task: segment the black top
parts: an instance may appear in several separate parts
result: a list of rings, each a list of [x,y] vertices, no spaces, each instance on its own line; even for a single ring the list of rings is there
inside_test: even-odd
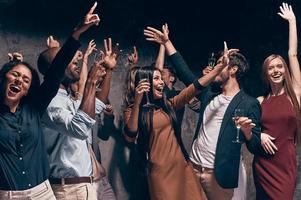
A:
[[[29,189],[47,180],[49,173],[49,165],[41,125],[41,117],[50,102],[55,96],[58,90],[60,83],[64,76],[65,69],[72,59],[80,45],[78,41],[70,37],[58,53],[44,78],[44,81],[39,88],[38,95],[31,99],[21,103],[18,107],[15,113],[11,113],[8,107],[1,102],[0,107],[0,190],[22,190]]]

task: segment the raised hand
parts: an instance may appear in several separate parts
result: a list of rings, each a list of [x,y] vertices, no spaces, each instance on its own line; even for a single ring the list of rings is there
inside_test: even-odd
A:
[[[288,21],[291,21],[296,19],[295,16],[295,15],[293,11],[292,6],[287,4],[288,3],[282,3],[282,6],[278,7],[280,8],[280,12],[278,12],[278,15],[282,17],[284,19]]]
[[[162,26],[162,32],[152,27],[148,27],[145,29],[144,30],[144,35],[146,36],[146,40],[151,41],[152,41],[156,42],[160,44],[164,44],[169,41],[169,31],[167,23]]]
[[[151,91],[150,90],[150,83],[145,79],[141,79],[139,83],[135,90],[135,103],[140,104],[143,96],[143,93]]]
[[[102,82],[103,78],[106,74],[106,69],[102,65],[98,65],[94,64],[91,68],[88,75],[88,79],[87,82],[90,83],[94,84],[95,86],[99,85],[100,82]]]
[[[113,51],[112,48],[112,42],[111,38],[107,38],[109,39],[104,39],[104,48],[105,50],[104,55],[103,62],[106,68],[107,66],[107,68],[112,70],[116,67],[117,61],[117,55],[116,51]],[[118,45],[117,43],[116,45]]]
[[[100,19],[98,15],[97,14],[93,14],[97,6],[97,2],[94,3],[94,4],[86,15],[82,23],[79,24],[74,30],[73,34],[72,34],[75,39],[79,39],[79,36],[89,28],[93,25],[98,25],[100,21]]]
[[[106,108],[104,110],[104,114],[110,116],[112,116],[114,113],[113,106],[110,104],[106,104]]]
[[[92,52],[98,50],[96,48],[96,44],[94,40],[92,39],[89,43],[84,55],[85,56],[89,57],[87,56],[91,55]]]
[[[12,52],[14,53],[8,53],[9,61],[21,61],[22,63],[23,59],[23,55],[21,53],[17,52]]]
[[[129,64],[133,66],[137,64],[138,62],[138,57],[139,59],[138,54],[138,52],[136,46],[133,47],[133,52],[128,56],[128,60]]]
[[[265,133],[261,133],[261,144],[266,153],[268,153],[274,155],[277,150],[278,152],[278,149],[272,141],[276,139]]]
[[[229,56],[233,55],[233,54],[238,52],[240,50],[238,49],[228,49],[226,41],[224,41],[224,48],[222,61],[222,65],[225,67],[229,65],[229,60],[230,62]]]
[[[205,67],[202,71],[204,77],[206,75],[209,74],[209,72],[213,70],[213,67],[212,66],[209,66]]]
[[[49,48],[60,47],[60,44],[58,40],[54,39],[52,35],[50,35],[47,39],[47,47]]]

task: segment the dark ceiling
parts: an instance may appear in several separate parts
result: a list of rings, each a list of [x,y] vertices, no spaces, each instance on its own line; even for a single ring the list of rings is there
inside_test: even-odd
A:
[[[260,64],[265,56],[272,52],[280,53],[285,55],[287,50],[287,23],[277,15],[278,8],[282,1],[276,0],[212,0],[208,1],[198,0],[119,0],[101,0],[96,11],[101,17],[101,27],[92,29],[87,35],[87,37],[98,37],[111,36],[125,45],[149,46],[154,49],[155,46],[145,42],[142,32],[144,28],[148,25],[159,27],[165,22],[169,22],[170,32],[170,37],[178,48],[194,69],[206,64],[208,55],[212,51],[217,51],[221,49],[223,40],[228,41],[229,47],[240,48],[248,57],[254,65]],[[0,23],[8,29],[23,31],[29,31],[34,33],[53,32],[65,32],[70,30],[87,11],[94,2],[90,0],[0,0]],[[298,19],[301,19],[299,15],[301,8],[301,1],[287,1],[292,4]]]

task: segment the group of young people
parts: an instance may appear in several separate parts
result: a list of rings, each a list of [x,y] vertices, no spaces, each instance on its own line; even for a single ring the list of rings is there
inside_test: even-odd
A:
[[[160,30],[148,26],[144,31],[147,40],[160,44],[159,53],[155,64],[149,66],[139,67],[136,47],[128,60],[133,64],[128,74],[124,116],[124,137],[127,141],[136,143],[138,155],[139,167],[143,173],[145,180],[139,179],[136,190],[146,190],[139,199],[189,200],[202,199],[244,199],[245,195],[234,192],[247,186],[239,184],[241,165],[241,144],[245,143],[249,151],[254,154],[253,171],[257,199],[293,199],[297,176],[296,147],[301,138],[301,115],[300,110],[301,76],[297,53],[297,28],[295,16],[290,5],[283,3],[278,14],[289,23],[289,36],[288,65],[280,55],[272,55],[265,59],[262,69],[266,92],[256,99],[246,94],[242,88],[241,82],[249,67],[247,60],[238,49],[228,49],[226,42],[214,68],[207,67],[202,76],[198,78],[193,74],[180,54],[170,40],[168,27],[165,23]],[[96,2],[62,47],[51,37],[47,38],[48,48],[39,55],[37,66],[44,79],[42,85],[35,69],[21,59],[19,54],[10,54],[10,60],[0,70],[0,199],[117,199],[107,178],[105,169],[101,167],[97,142],[98,128],[97,115],[104,112],[110,115],[112,111],[108,98],[112,73],[117,64],[117,53],[113,50],[111,38],[104,40],[104,50],[88,69],[89,56],[97,48],[93,39],[84,53],[78,52],[80,35],[91,27],[100,23],[99,16],[94,13]],[[188,153],[183,144],[181,133],[181,123],[185,104],[199,113],[199,117],[192,146]],[[176,92],[173,86],[177,78],[186,85],[185,89]],[[166,52],[172,63],[172,67],[164,67],[164,56]],[[234,115],[239,111],[244,111],[239,115]]]
[[[243,190],[244,184],[240,185],[238,180],[241,168],[241,144],[245,143],[249,151],[254,154],[253,171],[257,199],[293,199],[297,175],[296,152],[296,146],[300,139],[300,95],[301,85],[300,68],[297,55],[297,29],[295,16],[290,5],[283,3],[278,14],[289,23],[289,47],[288,54],[289,66],[280,55],[272,55],[266,58],[262,68],[265,87],[265,93],[256,99],[247,95],[242,88],[241,82],[249,66],[246,57],[236,49],[228,49],[226,45],[214,68],[207,66],[202,77],[197,77],[192,73],[182,57],[177,51],[168,37],[169,32],[167,24],[163,25],[161,31],[148,26],[144,31],[147,40],[160,44],[172,62],[176,75],[187,87],[178,94],[167,97],[169,89],[165,87],[172,81],[165,80],[166,72],[157,65],[132,69],[130,81],[127,94],[132,96],[131,101],[127,101],[128,106],[125,112],[125,136],[127,140],[137,142],[142,157],[141,162],[145,162],[150,199],[246,199],[245,195],[235,190]],[[200,105],[198,110],[199,117],[191,150],[189,155],[182,147],[183,143],[178,133],[179,129],[176,112],[194,98],[198,98]],[[236,110],[242,110],[243,114],[235,117]],[[153,103],[151,107],[145,106],[149,102]],[[237,128],[240,132],[237,138]],[[150,77],[149,81],[144,77]]]

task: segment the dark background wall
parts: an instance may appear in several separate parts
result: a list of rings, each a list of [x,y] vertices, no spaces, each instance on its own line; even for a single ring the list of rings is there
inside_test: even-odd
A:
[[[144,28],[149,25],[159,28],[163,23],[168,22],[170,29],[170,37],[190,65],[195,72],[199,73],[201,68],[206,65],[210,52],[217,52],[222,49],[223,41],[227,41],[230,48],[238,48],[246,55],[250,62],[251,69],[247,79],[249,92],[256,97],[261,91],[257,89],[260,82],[256,81],[260,70],[261,63],[266,56],[272,53],[278,53],[285,56],[287,51],[287,43],[288,27],[286,22],[277,15],[282,0],[212,0],[208,1],[190,0],[181,1],[177,0],[101,0],[96,11],[101,17],[101,27],[91,29],[84,38],[94,38],[100,41],[104,37],[111,36],[117,41],[121,43],[121,47],[126,48],[135,44],[138,48],[150,50],[150,55],[158,46],[146,42],[142,33]],[[6,30],[21,33],[26,33],[30,35],[43,34],[66,35],[93,4],[94,0],[0,0],[0,20],[2,28]],[[301,9],[300,1],[287,0],[293,6],[298,19]]]
[[[142,30],[148,25],[160,28],[166,21],[169,25],[171,39],[196,74],[200,74],[202,67],[206,65],[208,57],[211,52],[217,52],[223,48],[223,40],[227,41],[230,48],[238,48],[248,57],[251,67],[246,80],[247,91],[254,96],[260,95],[261,91],[260,70],[261,64],[266,56],[272,53],[279,53],[285,57],[287,53],[288,35],[288,24],[277,15],[278,8],[282,1],[278,0],[212,0],[208,1],[192,0],[181,1],[177,0],[102,0],[96,10],[101,18],[101,26],[93,28],[82,37],[85,45],[89,39],[96,39],[98,46],[102,46],[102,38],[111,36],[115,42],[119,42],[123,51],[120,57],[118,67],[114,73],[110,98],[115,108],[115,123],[116,129],[112,129],[110,139],[101,142],[101,147],[103,163],[108,170],[108,174],[119,199],[127,199],[131,186],[130,176],[131,170],[129,164],[130,146],[125,144],[120,133],[119,124],[122,114],[122,102],[126,68],[126,56],[133,45],[137,45],[140,55],[139,65],[147,65],[154,61],[159,46],[145,41]],[[7,53],[15,51],[23,52],[26,60],[35,65],[38,53],[45,49],[45,41],[47,36],[51,34],[63,41],[68,35],[72,29],[93,4],[93,0],[0,0],[0,58],[4,64],[7,59]],[[183,126],[183,138],[188,149],[190,145],[196,121],[196,114],[187,109]],[[301,19],[301,1],[286,1],[293,5],[299,27]],[[248,199],[254,199],[254,189],[250,169],[249,172],[249,180]],[[252,157],[245,152],[245,162],[249,167]],[[298,181],[297,191],[300,192],[300,181]],[[179,82],[178,88],[184,87]]]

